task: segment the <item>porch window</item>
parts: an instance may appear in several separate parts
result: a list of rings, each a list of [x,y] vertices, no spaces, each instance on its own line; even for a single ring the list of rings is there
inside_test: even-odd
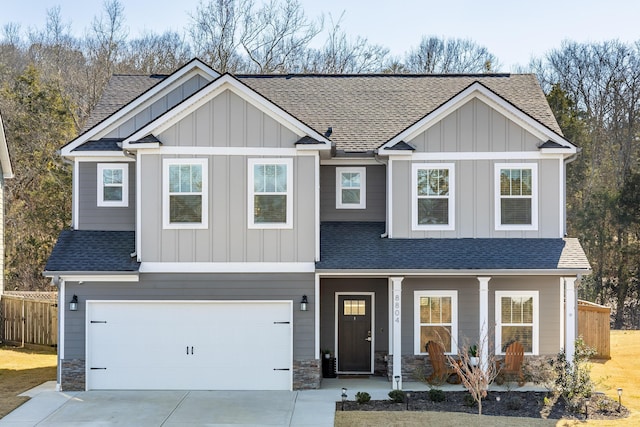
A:
[[[248,159],[248,166],[249,174],[248,185],[249,205],[248,222],[248,228],[293,228],[293,203],[292,199],[293,177],[293,164],[292,159]]]
[[[496,316],[496,354],[504,354],[507,347],[514,341],[518,341],[523,345],[525,353],[530,354],[538,354],[538,328],[539,324],[538,311],[538,291],[496,291],[496,306],[495,310]]]
[[[163,220],[164,228],[208,228],[207,159],[164,159],[163,164]]]
[[[366,209],[366,167],[336,167],[336,209]]]
[[[412,169],[412,229],[417,230],[454,230],[455,221],[454,216],[455,209],[454,202],[455,183],[454,178],[454,163],[435,163],[433,164],[413,164]]]
[[[504,164],[495,164],[496,184],[495,226],[496,230],[537,230],[537,165],[529,163],[516,164],[506,163]]]
[[[457,291],[415,291],[414,296],[415,340],[415,354],[426,354],[426,344],[431,340],[439,342],[444,348],[446,353],[452,354],[457,352],[456,340],[457,340],[458,319],[457,314]]]
[[[102,163],[97,165],[97,206],[102,207],[128,207],[128,164],[104,164]]]

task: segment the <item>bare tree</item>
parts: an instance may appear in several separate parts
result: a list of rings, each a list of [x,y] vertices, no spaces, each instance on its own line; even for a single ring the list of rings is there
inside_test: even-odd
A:
[[[453,38],[445,39],[433,36],[429,37],[423,37],[418,47],[410,50],[406,56],[405,65],[408,70],[413,73],[482,73],[491,72],[499,68],[497,59],[486,47],[478,45],[469,39],[459,39]]]
[[[128,44],[127,48],[123,55],[119,68],[128,72],[132,72],[146,74],[167,74],[172,72],[187,62],[192,58],[192,54],[189,44],[185,41],[184,37],[177,33],[169,31],[161,34],[147,33],[139,38],[131,40]]]
[[[493,382],[498,374],[495,357],[489,346],[488,333],[474,347],[473,356],[467,339],[459,349],[459,360],[454,359],[452,356],[447,356],[449,363],[455,370],[463,385],[474,399],[478,406],[478,414],[482,415],[482,399],[486,397],[489,384]],[[471,359],[478,358],[478,361]]]
[[[389,53],[388,49],[378,45],[372,45],[364,38],[360,37],[350,40],[341,25],[344,15],[344,11],[339,19],[334,22],[333,18],[329,15],[331,25],[326,42],[321,50],[308,49],[306,57],[302,57],[301,71],[305,72],[341,74],[346,73],[354,74],[359,73],[378,72],[383,69],[383,65]]]

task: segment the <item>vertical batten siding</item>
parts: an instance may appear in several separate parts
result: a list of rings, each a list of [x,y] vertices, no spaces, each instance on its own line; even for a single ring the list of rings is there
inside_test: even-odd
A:
[[[127,207],[97,207],[97,166],[99,162],[79,162],[79,174],[77,194],[79,205],[79,214],[77,220],[77,229],[82,230],[127,231],[131,231],[135,230],[136,180],[136,170],[134,162],[127,162],[128,166],[128,194],[129,198]]]
[[[293,304],[293,356],[295,360],[313,359],[315,346],[314,331],[314,312],[316,305],[314,291],[315,280],[313,274],[228,274],[152,274],[140,276],[140,283],[104,283],[86,282],[80,285],[76,282],[67,282],[67,295],[77,294],[80,301],[78,312],[68,312],[68,304],[65,305],[65,359],[85,359],[86,300],[189,300],[198,301],[279,300],[291,300]],[[309,309],[306,313],[299,310],[299,302],[304,293],[309,297]],[[140,319],[140,325],[134,326],[143,327],[145,319]],[[260,349],[256,349],[256,357],[260,357]],[[173,339],[168,336],[167,340]]]
[[[142,243],[143,262],[313,262],[315,255],[314,211],[315,199],[312,189],[315,178],[313,155],[293,157],[293,229],[247,229],[248,208],[247,156],[201,156],[209,159],[209,227],[205,229],[163,229],[162,218],[158,213],[162,211],[162,158],[185,157],[175,156],[143,155],[140,160],[145,171],[142,184]]]
[[[412,180],[411,161],[394,161],[393,176],[393,199],[392,204],[394,237],[401,238],[560,238],[560,220],[558,214],[560,207],[560,172],[557,166],[557,159],[528,160],[524,159],[514,159],[510,160],[455,160],[455,231],[436,231],[412,230],[412,196],[411,192]],[[538,165],[538,230],[522,231],[495,231],[495,163],[529,163]],[[412,163],[425,163],[419,160]],[[429,163],[440,163],[435,160]]]
[[[208,81],[199,75],[195,75],[163,97],[161,97],[150,105],[143,109],[134,116],[115,129],[103,136],[105,137],[116,138],[125,138],[155,119],[206,85]]]
[[[363,221],[384,222],[386,217],[386,167],[383,165],[366,165],[366,209],[336,209],[336,166],[330,166],[326,165],[321,167],[320,178],[320,209],[321,207],[320,215],[321,221]],[[356,167],[360,165],[348,165]]]

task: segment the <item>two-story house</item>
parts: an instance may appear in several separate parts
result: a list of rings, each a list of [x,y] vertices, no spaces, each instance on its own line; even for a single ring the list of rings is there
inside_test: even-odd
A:
[[[60,300],[59,385],[61,389],[294,389],[318,387],[321,381],[321,351],[328,349],[337,359],[337,373],[368,374],[379,372],[408,379],[426,361],[426,341],[439,340],[452,355],[463,342],[490,341],[484,352],[503,353],[507,343],[519,339],[529,356],[554,354],[564,347],[571,357],[576,333],[576,281],[591,268],[577,240],[565,237],[565,169],[579,150],[563,137],[534,75],[220,75],[197,59],[168,76],[114,76],[81,135],[62,148],[61,155],[73,162],[73,228],[62,232],[44,271],[58,287]]]

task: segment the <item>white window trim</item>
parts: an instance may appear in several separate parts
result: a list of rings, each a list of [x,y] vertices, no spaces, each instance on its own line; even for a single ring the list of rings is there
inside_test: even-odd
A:
[[[495,181],[494,192],[495,206],[494,204],[495,218],[495,230],[515,231],[538,230],[538,167],[537,163],[496,163],[494,179]],[[531,197],[532,215],[532,223],[529,225],[523,224],[505,225],[501,224],[501,208],[500,169],[530,169],[532,178],[532,193]]]
[[[366,209],[366,167],[336,167],[336,209]],[[341,175],[344,173],[359,173],[361,178],[360,181],[360,203],[356,204],[344,204],[342,201],[342,179]]]
[[[411,206],[412,212],[412,230],[450,231],[455,229],[455,163],[413,163],[412,168],[411,184],[412,186],[412,202]],[[417,187],[418,177],[418,170],[422,169],[447,169],[449,172],[449,194],[448,198],[449,202],[448,211],[448,224],[418,224],[418,191]]]
[[[250,229],[293,229],[293,158],[282,159],[254,158],[247,159],[248,169],[248,205],[247,227]],[[254,165],[274,165],[276,164],[283,164],[287,166],[287,185],[286,198],[287,202],[286,213],[287,218],[285,223],[255,223],[254,212],[255,205],[254,204]]]
[[[128,177],[128,172],[129,168],[128,164],[116,163],[97,163],[97,207],[128,207],[129,196],[128,191],[129,184]],[[104,200],[104,176],[103,171],[111,169],[122,171],[122,201],[112,201]]]
[[[163,181],[162,185],[163,191],[163,229],[207,229],[208,227],[208,159],[201,158],[189,159],[174,158],[170,159],[163,159]],[[169,167],[172,165],[187,165],[201,165],[202,169],[202,189],[201,193],[202,199],[202,221],[197,223],[170,223],[169,207],[170,203],[169,194]]]
[[[445,352],[445,354],[453,355],[458,353],[457,345],[458,329],[458,292],[454,290],[448,291],[414,291],[414,355],[423,355],[427,354],[426,349],[421,348],[420,335],[420,297],[451,297],[452,309],[451,340],[451,352]]]
[[[502,324],[501,319],[501,297],[533,297],[533,320],[532,343],[532,352],[524,352],[525,355],[539,355],[539,325],[540,321],[539,314],[539,291],[495,291],[495,332],[496,336],[495,345],[495,355],[502,355],[506,354],[502,350],[502,339],[501,328]]]

